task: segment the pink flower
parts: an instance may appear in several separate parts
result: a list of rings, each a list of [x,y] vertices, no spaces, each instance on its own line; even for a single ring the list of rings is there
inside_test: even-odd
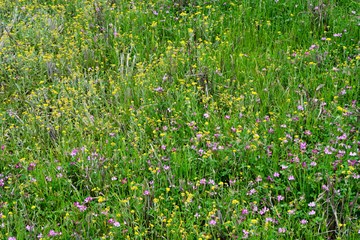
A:
[[[295,180],[294,176],[292,175],[291,174],[288,178],[289,182],[291,180]]]
[[[316,203],[314,202],[312,202],[307,205],[310,207],[315,207],[316,205]]]
[[[312,210],[307,214],[311,215],[315,215],[317,213],[313,210]]]
[[[204,119],[205,118],[209,118],[209,114],[208,113],[204,113],[206,114],[203,114]]]
[[[208,223],[211,225],[215,226],[217,222],[214,220],[212,220]]]
[[[286,231],[286,229],[284,228],[280,228],[278,229],[279,233],[285,233]]]
[[[308,223],[308,221],[304,219],[299,222],[304,225]]]

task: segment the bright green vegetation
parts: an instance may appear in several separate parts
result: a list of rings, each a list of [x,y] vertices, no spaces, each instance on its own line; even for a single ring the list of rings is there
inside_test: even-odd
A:
[[[220,0],[214,1],[166,0],[147,1],[97,0],[92,1],[70,0],[0,0],[0,239],[243,239],[359,239],[359,223],[360,135],[360,68],[360,2],[349,0],[265,0]]]

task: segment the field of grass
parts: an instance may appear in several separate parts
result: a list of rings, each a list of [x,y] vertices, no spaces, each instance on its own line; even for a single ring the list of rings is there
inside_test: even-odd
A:
[[[221,239],[360,239],[359,181],[360,177],[360,2],[353,0],[150,0],[145,1],[105,0],[0,0],[0,239]]]

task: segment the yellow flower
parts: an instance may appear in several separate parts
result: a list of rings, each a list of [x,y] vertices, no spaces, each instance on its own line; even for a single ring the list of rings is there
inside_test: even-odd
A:
[[[232,204],[238,204],[240,202],[236,200],[234,200],[233,199]]]

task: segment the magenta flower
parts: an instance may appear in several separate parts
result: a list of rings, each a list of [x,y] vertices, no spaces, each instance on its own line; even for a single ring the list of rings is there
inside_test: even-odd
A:
[[[279,233],[285,233],[286,231],[286,229],[284,228],[280,228],[278,229]]]
[[[291,180],[295,180],[294,176],[292,175],[291,174],[288,178],[289,182]]]
[[[315,215],[317,213],[313,210],[312,210],[307,214],[311,215]]]

